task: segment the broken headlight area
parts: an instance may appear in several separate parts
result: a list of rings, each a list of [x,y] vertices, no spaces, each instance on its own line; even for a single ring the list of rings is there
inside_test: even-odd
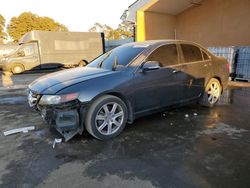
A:
[[[79,95],[79,93],[69,93],[71,94],[59,95],[42,95],[42,96],[39,101],[39,105],[56,105],[64,103],[71,101],[73,101],[77,99]]]
[[[35,93],[28,89],[27,90],[27,97],[29,106],[33,109],[36,109],[36,106],[40,98],[40,95]]]
[[[72,101],[55,105],[38,105],[37,108],[43,118],[49,125],[57,130],[65,139],[65,141],[67,141],[77,134],[82,134],[83,130],[83,127],[81,122],[80,119],[81,110],[82,108],[78,100],[73,100],[75,101]]]

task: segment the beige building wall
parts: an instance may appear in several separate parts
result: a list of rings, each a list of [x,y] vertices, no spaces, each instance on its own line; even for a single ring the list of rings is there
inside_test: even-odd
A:
[[[174,39],[175,35],[176,19],[176,17],[171,15],[158,13],[150,12],[144,12],[145,26],[145,38],[146,40],[159,39]]]
[[[203,0],[201,5],[187,10],[177,16],[176,31],[177,29],[177,39],[183,39],[197,42],[206,46],[215,46],[250,45],[250,0]]]
[[[172,15],[161,13],[146,11],[148,10],[138,12],[142,14],[137,14],[137,40],[140,41],[158,39],[174,39],[176,30],[176,39],[180,39],[192,41],[199,43],[205,46],[237,46],[250,45],[250,0],[203,0],[200,5],[192,7],[177,15]]]

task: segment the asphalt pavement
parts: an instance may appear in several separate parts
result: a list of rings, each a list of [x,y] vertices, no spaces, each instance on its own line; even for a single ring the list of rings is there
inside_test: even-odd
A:
[[[195,104],[144,117],[136,120],[132,125],[128,125],[120,136],[112,140],[104,142],[95,139],[87,134],[77,136],[68,142],[57,144],[55,148],[52,147],[54,139],[61,136],[55,131],[50,129],[37,113],[32,111],[27,105],[26,96],[26,87],[33,80],[47,73],[38,72],[18,75],[5,74],[0,77],[0,187],[134,187],[215,187],[250,187],[250,88],[238,87],[231,87],[225,91],[219,103],[213,108],[205,108]],[[8,136],[3,136],[3,131],[34,125],[36,130]]]

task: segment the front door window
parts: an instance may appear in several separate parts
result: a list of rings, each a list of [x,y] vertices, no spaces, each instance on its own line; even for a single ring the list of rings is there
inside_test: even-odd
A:
[[[160,63],[161,67],[171,66],[179,64],[178,63],[178,57],[177,48],[175,44],[168,44],[170,45],[165,45],[160,47],[157,49],[148,57],[148,61],[158,61]]]

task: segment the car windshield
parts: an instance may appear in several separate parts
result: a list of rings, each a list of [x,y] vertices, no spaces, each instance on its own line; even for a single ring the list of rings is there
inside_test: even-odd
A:
[[[14,50],[10,53],[9,52],[8,56],[16,57],[20,57],[19,52],[21,55],[21,53],[25,54],[22,56],[33,55],[35,53],[34,48],[35,47],[31,44],[23,44],[19,46]]]
[[[113,70],[113,67],[117,65],[121,66],[125,66],[129,64],[132,60],[146,48],[145,46],[139,46],[133,45],[135,46],[121,46],[114,49],[102,55],[91,62],[88,66],[89,67],[94,67],[106,69]]]

